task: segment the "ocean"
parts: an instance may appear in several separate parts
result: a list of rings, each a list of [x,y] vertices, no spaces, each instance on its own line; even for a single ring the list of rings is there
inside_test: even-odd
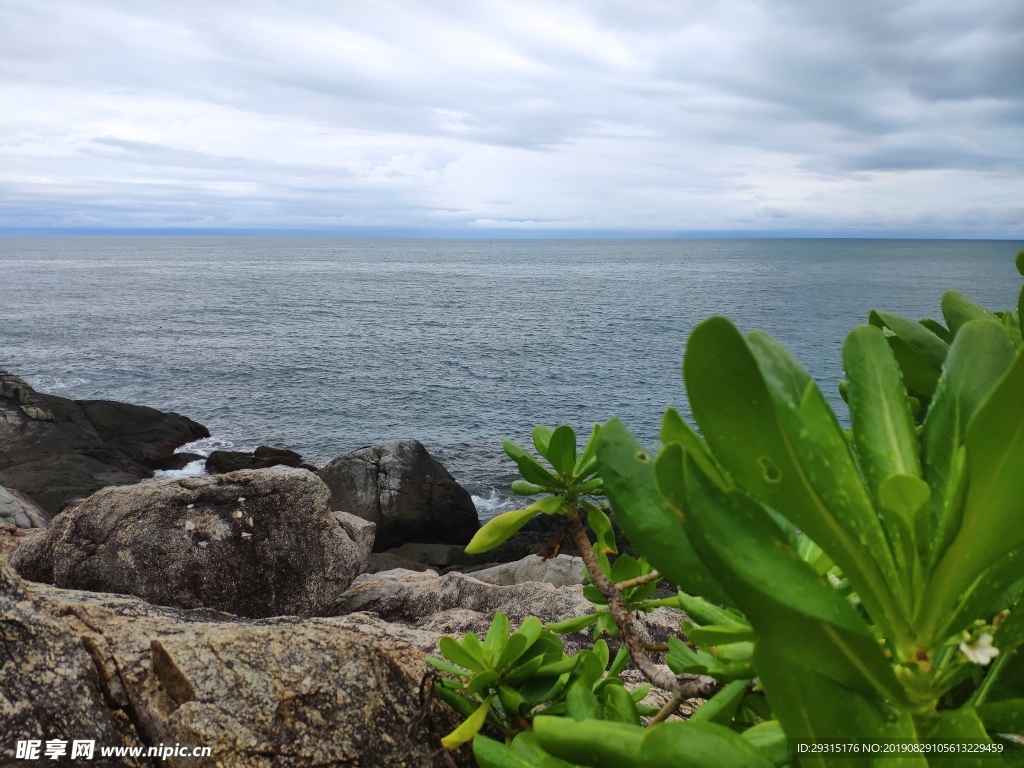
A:
[[[128,401],[179,412],[207,425],[214,437],[197,448],[251,449],[264,444],[296,450],[316,465],[361,446],[396,438],[419,438],[473,494],[484,519],[515,504],[507,489],[515,475],[500,446],[505,436],[528,444],[533,425],[569,423],[580,432],[617,415],[646,443],[654,443],[662,411],[671,404],[687,412],[680,367],[688,333],[703,317],[723,313],[745,331],[760,328],[772,333],[808,368],[843,419],[846,410],[838,394],[842,338],[876,306],[910,316],[940,318],[939,297],[952,286],[993,310],[1014,307],[1021,282],[1012,261],[1021,244],[1013,242],[845,239],[423,240],[283,237],[71,236],[0,238],[0,364],[39,389],[72,398]]]

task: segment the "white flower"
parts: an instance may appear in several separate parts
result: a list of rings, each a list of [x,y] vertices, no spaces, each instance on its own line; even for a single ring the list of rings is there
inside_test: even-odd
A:
[[[959,650],[972,662],[983,666],[987,665],[999,655],[999,649],[992,645],[993,636],[988,633],[983,633],[975,642],[971,643],[964,642],[959,645]]]

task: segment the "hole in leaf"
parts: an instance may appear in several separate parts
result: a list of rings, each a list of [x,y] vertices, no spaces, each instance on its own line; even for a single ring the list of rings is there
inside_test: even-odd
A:
[[[636,458],[643,462],[649,462],[650,458],[646,452],[641,450],[636,453]]]
[[[768,456],[763,456],[758,459],[762,469],[764,481],[775,484],[780,482],[782,478],[782,472]]]

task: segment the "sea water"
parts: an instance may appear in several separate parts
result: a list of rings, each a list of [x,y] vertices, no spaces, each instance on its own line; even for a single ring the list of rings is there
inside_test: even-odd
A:
[[[1014,306],[1021,281],[1012,264],[1020,243],[989,241],[795,239],[499,240],[90,236],[0,239],[0,364],[41,390],[72,398],[128,401],[182,413],[208,426],[214,436],[197,447],[202,453],[218,447],[249,450],[261,444],[294,449],[318,466],[345,452],[383,440],[412,437],[422,441],[474,495],[483,518],[509,507],[513,466],[500,449],[505,436],[528,444],[532,425],[569,423],[585,434],[593,424],[618,415],[645,443],[654,443],[662,412],[671,404],[687,412],[680,367],[688,333],[711,314],[724,314],[745,331],[762,328],[776,337],[806,366],[840,414],[841,345],[846,332],[878,307],[910,316],[940,318],[939,297],[951,286],[992,309]]]

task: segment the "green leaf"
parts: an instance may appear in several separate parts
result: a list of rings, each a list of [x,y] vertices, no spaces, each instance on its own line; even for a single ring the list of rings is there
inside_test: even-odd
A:
[[[522,509],[509,511],[496,516],[483,525],[475,534],[465,549],[467,554],[478,554],[491,550],[506,541],[518,532],[533,516],[539,512],[550,514],[562,506],[563,500],[555,495],[540,500]]]
[[[709,625],[698,627],[692,625],[687,628],[686,633],[689,640],[700,647],[707,647],[742,642],[753,642],[756,638],[756,634],[751,627],[740,625]]]
[[[690,718],[690,722],[713,722],[723,725],[729,725],[747,690],[751,680],[734,680],[726,685],[696,711]]]
[[[972,742],[987,744],[992,743],[978,714],[973,708],[962,708],[942,711],[931,731],[925,738],[927,742],[950,743]],[[984,768],[991,763],[991,758],[983,754],[954,754],[944,757],[941,762],[942,768]]]
[[[435,683],[435,692],[440,699],[450,706],[459,714],[464,718],[468,717],[474,713],[479,705],[479,703],[471,700],[453,690],[446,687],[439,682]]]
[[[496,659],[500,654],[508,640],[509,630],[509,623],[507,615],[502,612],[497,612],[494,617],[486,634],[483,644],[485,651],[489,652],[492,660]]]
[[[969,480],[960,530],[936,567],[926,594],[923,628],[926,633],[933,632],[960,595],[986,568],[1008,552],[1024,543],[1024,526],[1020,525],[1021,502],[1024,497],[1024,358],[1022,353],[1014,362],[976,413],[967,429],[965,443],[967,452]]]
[[[511,483],[511,489],[513,493],[523,496],[529,496],[544,492],[546,489],[542,486],[532,483],[519,479],[521,480],[516,480]]]
[[[618,551],[616,544],[614,532],[611,522],[605,513],[597,507],[587,503],[586,507],[588,524],[597,536],[597,545],[605,551],[614,553]]]
[[[546,624],[547,629],[558,634],[565,634],[579,631],[593,624],[599,617],[601,613],[593,613],[582,616],[573,618],[559,622],[550,623]]]
[[[940,377],[941,369],[933,365],[907,345],[905,341],[898,336],[889,336],[887,341],[900,367],[906,387],[910,393],[915,394],[927,401],[932,397]]]
[[[968,425],[976,412],[992,391],[1015,357],[1015,350],[1004,330],[995,323],[987,321],[965,325],[952,345],[938,386],[924,422],[921,438],[924,477],[932,489],[931,513],[936,525],[931,566],[944,551],[959,527],[960,504],[954,497],[958,478],[954,470],[954,461],[964,441]]]
[[[900,370],[882,332],[871,326],[862,326],[849,333],[843,348],[844,368],[849,381],[849,397],[851,424],[855,444],[871,490],[877,500],[879,487],[887,477],[898,474],[920,477],[921,472],[915,428]]]
[[[942,312],[948,326],[955,338],[961,327],[973,320],[984,319],[995,320],[994,316],[986,310],[968,299],[957,291],[950,290],[943,295],[941,301]]]
[[[653,455],[636,440],[619,420],[613,419],[602,427],[598,438],[597,458],[606,493],[617,520],[631,543],[643,552],[648,561],[667,579],[690,593],[701,595],[716,603],[732,605],[732,600],[697,555],[688,539],[682,519],[665,505],[655,481]]]
[[[945,637],[960,632],[978,619],[989,621],[1000,611],[1009,606],[1001,598],[1005,597],[1008,586],[1021,578],[1024,573],[1024,546],[1019,546],[1004,555],[986,569],[982,574],[962,595],[954,613],[949,615],[949,620],[941,625],[937,632],[937,637]],[[1014,612],[1024,617],[1024,610]]]
[[[547,458],[548,456],[549,445],[554,431],[548,427],[539,425],[534,428],[532,435],[534,445],[539,454]]]
[[[693,412],[714,454],[739,486],[763,503],[783,514],[820,546],[845,573],[870,614],[891,638],[911,635],[905,607],[888,588],[900,582],[886,539],[840,425],[809,377],[774,341],[762,334],[751,334],[750,345],[727,320],[716,316],[699,325],[690,336],[683,368]]]
[[[520,473],[527,482],[549,488],[555,488],[560,486],[559,481],[532,456],[528,454],[523,454],[516,459],[516,463]]]
[[[570,426],[562,425],[557,428],[552,435],[548,447],[547,457],[557,472],[562,476],[571,477],[577,459],[576,450],[576,435]]]
[[[604,690],[604,709],[603,716],[605,720],[636,725],[640,726],[640,717],[636,705],[629,691],[620,685],[609,685]]]
[[[923,326],[944,341],[948,345],[953,343],[953,336],[947,328],[931,318],[923,318],[918,322]]]
[[[589,685],[579,683],[570,687],[566,696],[566,712],[568,716],[579,722],[584,720],[598,718],[600,714],[600,702]]]
[[[472,697],[490,687],[499,679],[500,675],[498,671],[491,669],[478,674],[472,678],[465,689],[465,695]]]
[[[595,424],[585,445],[584,450],[579,459],[574,469],[574,474],[578,477],[585,477],[590,472],[584,472],[584,468],[591,464],[596,457],[597,441],[600,431],[600,426]]]
[[[699,597],[689,595],[683,592],[679,592],[677,598],[681,609],[692,619],[701,624],[715,624],[749,628],[749,626],[739,615],[715,605]]]
[[[977,713],[987,731],[998,733],[1024,734],[1024,698],[1019,698],[984,704],[976,708]]]
[[[537,768],[537,762],[525,758],[512,748],[493,740],[478,734],[473,738],[473,753],[479,768]]]
[[[668,446],[657,461],[658,481],[667,501],[675,506],[679,492],[686,492],[688,532],[716,576],[726,585],[757,633],[759,646],[769,640],[805,667],[864,694],[881,695],[894,703],[904,703],[905,695],[880,647],[856,609],[796,554],[765,511],[751,499],[738,491],[724,491],[703,475],[692,459],[682,468],[683,455],[679,446]],[[672,481],[684,473],[684,489]]]
[[[1017,253],[1015,260],[1015,265],[1019,273],[1024,277],[1024,248]]]
[[[452,636],[444,635],[439,642],[439,651],[449,660],[460,666],[475,672],[482,672],[486,668],[481,658],[467,650],[461,645],[460,645]]]
[[[706,442],[684,421],[679,413],[673,408],[668,408],[664,415],[660,432],[661,441],[665,445],[677,443],[683,447],[706,474],[724,487],[730,484],[723,471],[713,456]]]
[[[941,370],[949,345],[927,327],[910,319],[894,313],[876,310],[872,310],[869,316],[870,324],[888,328],[906,344],[908,348],[917,354],[936,370]]]
[[[461,725],[441,740],[442,745],[447,749],[453,750],[472,739],[476,735],[483,725],[492,705],[493,695],[487,698],[474,713],[467,718]]]
[[[794,739],[907,739],[913,732],[909,714],[905,714],[903,723],[888,723],[886,710],[880,706],[876,697],[863,695],[826,676],[810,670],[782,647],[786,639],[759,641],[755,649],[755,666],[774,715],[781,724],[787,737]],[[863,758],[856,756],[831,756],[824,758],[807,756],[800,759],[801,768],[812,766],[823,768],[857,768],[864,765]],[[907,766],[927,766],[923,759]]]
[[[771,761],[774,765],[779,766],[790,762],[789,745],[787,737],[780,724],[777,720],[769,720],[751,727],[742,732],[742,737],[755,747]]]
[[[532,731],[524,731],[517,735],[512,743],[512,749],[527,759],[534,761],[530,765],[535,765],[539,768],[575,768],[569,764],[544,752],[537,742],[535,735]]]
[[[465,668],[456,665],[448,661],[427,656],[425,660],[429,664],[440,671],[465,677],[469,677],[470,675]]]

